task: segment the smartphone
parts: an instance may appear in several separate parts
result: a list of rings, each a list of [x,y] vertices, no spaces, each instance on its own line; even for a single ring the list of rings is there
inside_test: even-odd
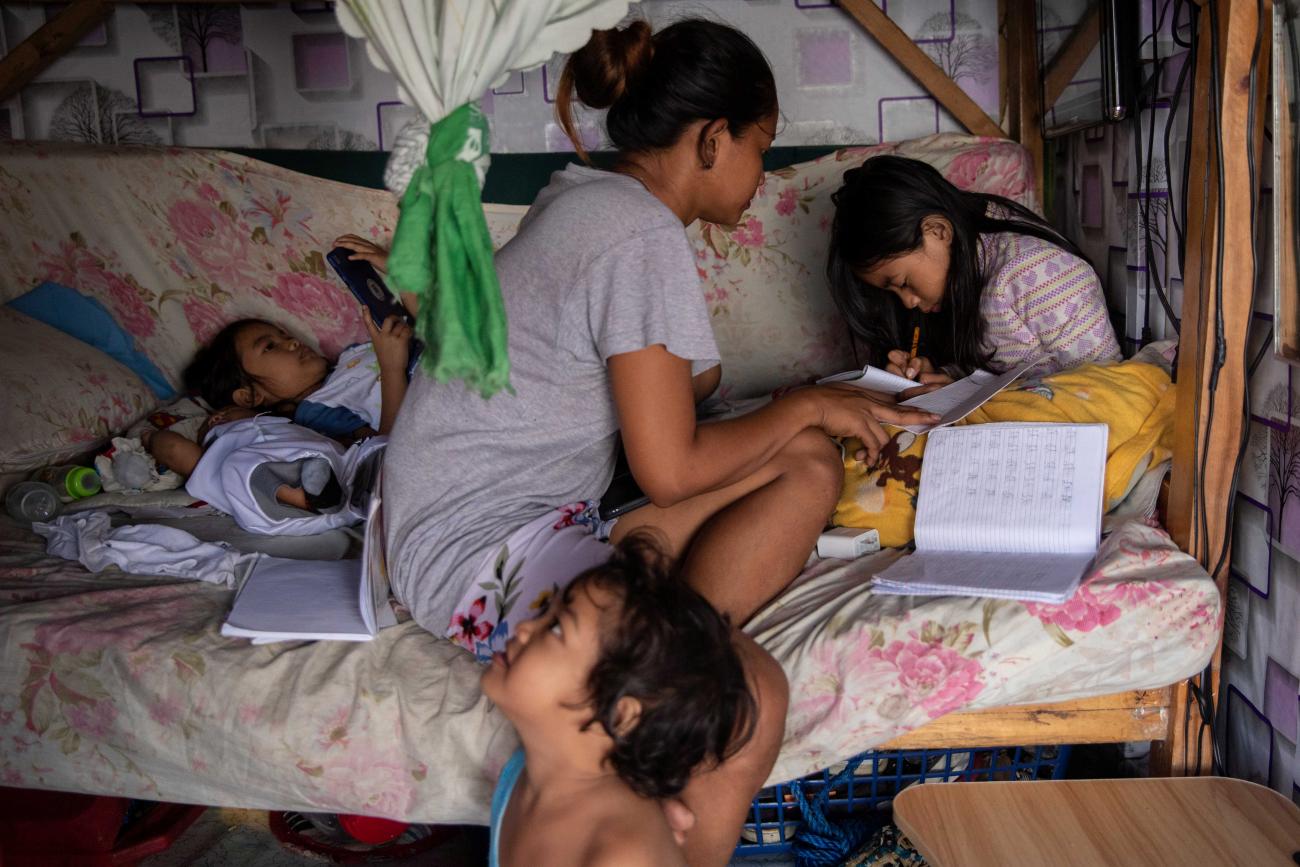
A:
[[[648,504],[650,500],[640,488],[632,474],[620,439],[618,443],[615,470],[613,478],[605,493],[600,498],[597,513],[601,520],[608,521]]]
[[[381,326],[388,317],[395,315],[411,324],[412,319],[403,304],[388,288],[375,268],[367,261],[349,259],[354,252],[341,246],[328,252],[326,259],[350,291],[369,311],[376,326]]]
[[[376,326],[380,328],[389,316],[397,316],[413,326],[414,321],[408,310],[386,285],[377,271],[368,261],[350,259],[354,251],[338,246],[326,254],[326,259],[350,291],[368,310]],[[407,373],[408,378],[413,375],[424,347],[422,342],[413,337],[411,340]]]

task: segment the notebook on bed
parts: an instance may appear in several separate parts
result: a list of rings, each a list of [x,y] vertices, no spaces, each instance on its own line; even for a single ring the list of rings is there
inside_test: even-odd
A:
[[[1060,604],[1072,596],[1096,554],[1100,535],[1108,427],[1103,424],[1000,423],[934,430],[927,442],[919,488],[915,527],[916,552],[901,558],[874,578],[873,591],[886,594],[983,596]]]
[[[362,555],[360,559],[329,561],[309,561],[263,556],[253,567],[238,592],[232,609],[221,629],[223,636],[250,638],[254,644],[314,640],[370,641],[381,628],[397,623],[388,600],[389,586],[383,552],[383,527],[380,490],[381,472],[377,472],[368,502]]]
[[[913,433],[919,434],[954,424],[973,412],[1036,365],[1040,359],[1034,359],[1002,373],[995,373],[981,370],[929,393],[903,401],[899,405],[929,411],[941,417],[939,422],[926,425],[906,425],[901,427]],[[818,380],[818,384],[840,382],[883,393],[893,394],[919,387],[917,382],[868,365],[864,368],[833,375]]]

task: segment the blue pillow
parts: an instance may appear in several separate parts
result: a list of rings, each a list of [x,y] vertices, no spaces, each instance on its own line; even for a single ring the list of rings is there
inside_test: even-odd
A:
[[[136,346],[131,335],[124,331],[108,310],[96,300],[65,286],[48,281],[42,283],[24,295],[9,302],[9,306],[24,314],[53,327],[98,349],[118,361],[131,370],[162,400],[171,400],[176,392],[161,372]]]

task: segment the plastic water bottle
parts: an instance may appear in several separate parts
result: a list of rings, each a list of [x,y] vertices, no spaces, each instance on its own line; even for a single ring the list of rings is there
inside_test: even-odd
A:
[[[46,522],[51,520],[59,514],[62,509],[62,504],[57,490],[49,484],[37,481],[24,481],[10,487],[5,494],[5,508],[9,515],[16,520],[23,523]]]
[[[46,483],[55,489],[63,502],[68,502],[89,497],[100,492],[102,488],[102,483],[98,473],[92,468],[73,465],[60,465],[39,470],[31,476],[32,480]]]

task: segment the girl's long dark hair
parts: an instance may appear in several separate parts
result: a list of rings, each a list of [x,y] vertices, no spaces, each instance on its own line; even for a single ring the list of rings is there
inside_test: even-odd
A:
[[[185,370],[182,377],[187,393],[196,394],[203,398],[213,410],[219,410],[234,404],[234,391],[252,385],[252,378],[244,371],[236,345],[237,336],[246,328],[265,321],[247,317],[228,324],[206,345],[201,347]]]
[[[871,363],[882,367],[889,350],[910,347],[912,325],[921,322],[893,293],[866,284],[856,275],[886,260],[918,249],[923,243],[923,221],[930,215],[942,216],[953,225],[946,291],[940,311],[924,317],[925,355],[938,367],[953,365],[966,373],[988,366],[992,353],[985,343],[985,324],[980,311],[980,299],[988,277],[980,265],[980,235],[1008,232],[1034,236],[1085,259],[1078,247],[1030,210],[1002,196],[958,190],[933,167],[921,161],[890,155],[869,158],[863,165],[845,172],[843,186],[831,196],[835,206],[827,270],[832,296],[854,335],[865,343]]]

